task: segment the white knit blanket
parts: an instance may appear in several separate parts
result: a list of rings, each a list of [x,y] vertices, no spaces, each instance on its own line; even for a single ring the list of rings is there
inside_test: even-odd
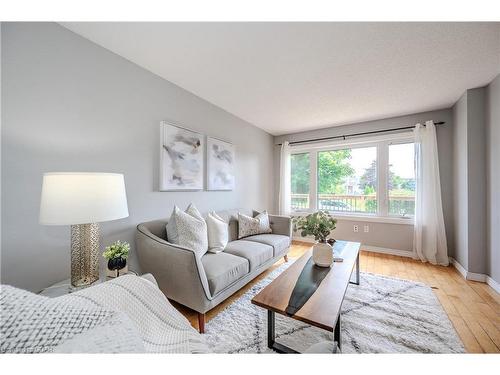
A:
[[[125,313],[135,325],[140,334],[146,351],[153,353],[205,353],[209,351],[202,336],[191,326],[188,320],[173,307],[158,287],[151,282],[143,278],[131,275],[125,275],[113,280],[67,295],[56,298],[74,306],[79,303],[83,306],[96,306]]]
[[[1,320],[0,324],[1,340],[0,351],[4,353],[75,352],[118,352],[123,348],[125,352],[179,353],[205,353],[209,351],[202,337],[189,323],[168,301],[161,291],[152,282],[138,276],[126,275],[115,279],[71,294],[56,298],[43,297],[23,290],[8,286],[2,286],[0,290]]]

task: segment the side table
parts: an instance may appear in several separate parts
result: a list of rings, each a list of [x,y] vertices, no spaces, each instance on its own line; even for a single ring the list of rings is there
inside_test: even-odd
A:
[[[112,277],[106,277],[101,274],[100,279],[91,284],[87,286],[81,287],[75,287],[77,288],[71,286],[71,279],[67,279],[54,284],[50,286],[45,288],[37,294],[44,296],[54,298],[84,289],[101,283],[113,279]],[[139,275],[135,271],[129,270],[126,274]]]

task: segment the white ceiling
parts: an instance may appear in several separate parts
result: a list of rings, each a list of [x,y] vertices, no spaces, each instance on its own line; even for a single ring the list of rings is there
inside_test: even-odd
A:
[[[69,29],[118,54],[237,116],[275,135],[450,107],[467,88],[480,87],[490,82],[500,71],[500,23],[110,23],[93,23],[62,23]]]

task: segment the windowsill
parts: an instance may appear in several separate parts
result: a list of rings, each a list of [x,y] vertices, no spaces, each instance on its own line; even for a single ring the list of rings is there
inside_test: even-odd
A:
[[[330,213],[333,217],[341,221],[358,221],[380,223],[394,224],[409,225],[413,225],[414,223],[413,217],[409,217],[405,218],[401,217],[377,216],[357,214],[335,213]],[[306,216],[312,212],[293,212],[292,215],[301,216]]]

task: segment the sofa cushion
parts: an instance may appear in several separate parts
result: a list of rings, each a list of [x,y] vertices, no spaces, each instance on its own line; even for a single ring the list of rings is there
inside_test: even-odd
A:
[[[235,281],[239,279],[248,273],[249,273],[249,263],[247,259],[223,252],[215,254],[211,253],[206,253],[201,259],[205,271],[212,296],[216,294]]]
[[[224,252],[244,258],[248,260],[250,265],[250,270],[252,271],[273,257],[273,247],[259,242],[242,240],[236,240],[228,243],[224,251]]]
[[[285,253],[286,249],[290,246],[290,238],[287,236],[275,234],[259,234],[261,235],[256,235],[245,238],[246,241],[252,241],[272,246],[274,250],[273,256],[275,257]]]

